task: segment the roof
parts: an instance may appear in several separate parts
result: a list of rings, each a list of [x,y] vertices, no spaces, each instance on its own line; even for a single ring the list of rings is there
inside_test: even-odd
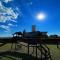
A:
[[[27,32],[22,35],[25,37],[33,37],[42,36],[42,33],[46,33],[48,32],[43,32],[38,31],[34,32]]]

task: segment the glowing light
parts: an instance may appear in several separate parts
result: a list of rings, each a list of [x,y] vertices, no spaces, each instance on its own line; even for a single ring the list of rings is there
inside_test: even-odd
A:
[[[40,20],[44,20],[46,16],[44,13],[38,13],[37,15],[37,19]]]

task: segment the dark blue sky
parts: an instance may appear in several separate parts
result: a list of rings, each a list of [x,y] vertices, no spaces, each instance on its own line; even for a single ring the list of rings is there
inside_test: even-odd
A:
[[[31,31],[31,27],[34,23],[36,26],[37,30],[42,31],[47,31],[49,35],[50,34],[56,34],[60,35],[60,0],[13,0],[13,1],[6,4],[4,1],[3,4],[5,7],[12,7],[15,13],[16,6],[18,8],[17,11],[18,9],[17,13],[19,14],[17,18],[16,19],[15,18],[16,22],[7,21],[3,23],[2,21],[0,24],[1,25],[5,24],[3,25],[8,26],[7,24],[10,23],[10,25],[12,24],[15,26],[8,27],[11,29],[9,31],[5,32],[4,31],[1,27],[0,30],[2,34],[3,32],[3,36],[6,32],[7,35],[6,36],[13,33],[17,31],[23,31],[25,29],[27,31]],[[38,21],[36,17],[36,14],[40,12],[42,12],[47,14],[46,19],[45,17],[44,21]]]

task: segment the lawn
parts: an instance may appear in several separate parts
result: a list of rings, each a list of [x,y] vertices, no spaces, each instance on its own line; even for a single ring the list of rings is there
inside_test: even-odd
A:
[[[58,49],[56,45],[49,45],[47,46],[51,49],[50,50],[52,57],[53,60],[60,60],[60,49]],[[60,45],[59,44],[59,46],[60,46]]]
[[[11,50],[11,45],[12,44],[7,44],[1,47],[0,48],[0,52],[2,52],[2,51],[5,53],[0,54],[0,60],[24,60],[26,57],[27,55],[28,57],[27,52],[27,47],[22,46],[22,47],[17,50],[18,51],[20,52],[15,54],[14,53],[6,52],[3,51],[9,51],[7,50],[11,51],[10,50],[12,51],[13,50],[14,50],[15,45],[13,45],[13,49],[12,50]],[[57,48],[56,45],[47,45],[50,49],[50,50],[52,57],[53,60],[60,60],[60,49]],[[32,48],[30,48],[31,50],[32,52]],[[29,56],[30,57],[32,58],[33,57]],[[27,58],[26,60],[28,60]],[[19,53],[20,53],[20,54],[19,55]],[[25,53],[25,54],[24,55],[24,53]]]

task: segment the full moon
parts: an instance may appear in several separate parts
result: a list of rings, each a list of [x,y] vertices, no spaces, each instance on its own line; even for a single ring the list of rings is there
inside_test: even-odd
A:
[[[44,20],[46,16],[44,13],[38,13],[36,17],[38,20]]]

